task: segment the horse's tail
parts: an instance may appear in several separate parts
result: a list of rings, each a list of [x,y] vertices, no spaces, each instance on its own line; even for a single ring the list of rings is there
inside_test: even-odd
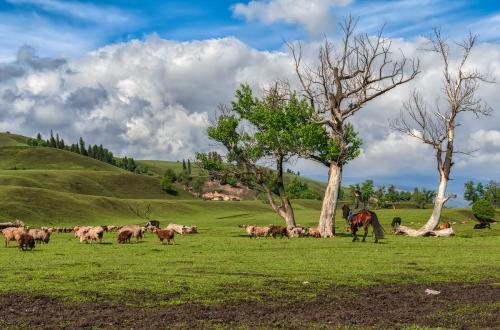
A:
[[[372,212],[372,225],[374,229],[375,238],[378,240],[379,239],[383,239],[384,237],[384,230],[377,217],[376,213]]]

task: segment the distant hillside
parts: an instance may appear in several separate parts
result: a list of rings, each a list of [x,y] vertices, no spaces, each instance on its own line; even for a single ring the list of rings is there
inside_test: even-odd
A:
[[[158,209],[174,208],[189,213],[185,202],[194,201],[204,202],[196,198],[179,183],[174,183],[174,191],[167,193],[162,190],[160,183],[166,170],[171,169],[178,174],[182,172],[182,161],[138,160],[137,165],[147,169],[147,173],[139,174],[133,173],[107,163],[69,151],[55,148],[28,145],[28,137],[7,133],[0,133],[0,208],[0,219],[20,218],[29,222],[34,221],[41,224],[56,218],[60,224],[67,217],[74,221],[85,223],[97,218],[118,223],[121,218],[139,223],[144,221],[130,210],[130,205],[138,205],[144,207],[149,204],[157,206],[154,215],[165,218]],[[324,187],[323,183],[287,173],[285,180],[290,181],[297,178],[322,195]],[[192,163],[192,176],[199,176],[200,172],[196,165]],[[168,201],[178,201],[173,204],[161,206]],[[315,206],[319,201],[311,201]],[[262,207],[268,209],[266,205],[262,203]],[[237,207],[236,203],[230,207]]]

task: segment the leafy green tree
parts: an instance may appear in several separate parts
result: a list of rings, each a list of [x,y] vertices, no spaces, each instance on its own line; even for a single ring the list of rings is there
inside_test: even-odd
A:
[[[500,182],[497,182],[492,180],[486,185],[485,189],[484,198],[489,201],[490,201],[492,205],[496,208],[498,208],[500,204]]]
[[[392,204],[392,206],[395,210],[395,204],[398,200],[399,198],[398,193],[394,185],[390,185],[387,190],[386,196],[385,196],[387,201]]]
[[[424,189],[420,190],[417,188],[415,188],[411,199],[415,204],[417,208],[424,209],[427,204],[431,204],[433,201],[433,197],[435,196],[435,192],[431,190]]]
[[[374,187],[373,180],[365,180],[361,185],[362,199],[364,203],[370,202],[369,201],[370,197],[374,194]]]
[[[470,202],[470,206],[471,205],[476,202],[479,198],[479,196],[473,181],[467,181],[466,183],[465,181],[464,187],[465,191],[464,192],[464,199]]]
[[[293,93],[287,93],[286,89],[276,84],[264,93],[263,98],[255,98],[249,85],[242,85],[236,92],[236,98],[229,108],[221,108],[222,112],[215,124],[208,128],[209,138],[222,144],[227,150],[226,158],[229,165],[220,167],[224,175],[253,185],[265,193],[269,203],[279,216],[283,218],[288,226],[295,226],[295,218],[292,206],[285,190],[283,175],[284,164],[292,157],[300,155],[315,153],[319,157],[329,150],[316,150],[315,148],[327,146],[329,141],[325,130],[313,121],[313,113],[311,108],[305,100],[299,98]],[[263,161],[273,161],[276,172],[270,171],[258,164]],[[210,163],[208,157],[197,155],[201,164],[206,163],[211,166],[220,164]],[[280,205],[276,204],[273,197],[273,190],[277,193],[280,199]]]
[[[188,158],[187,165],[187,172],[190,174],[192,174],[191,163],[189,159]]]
[[[495,214],[495,210],[492,204],[488,201],[484,199],[480,199],[474,203],[472,207],[472,211],[474,215],[480,222],[484,222],[491,221],[494,219]]]
[[[187,170],[186,163],[184,159],[182,161],[182,168],[183,172],[186,172]]]
[[[320,199],[321,195],[316,191],[310,188],[307,183],[297,178],[293,178],[290,182],[286,187],[286,191],[289,198],[294,199]]]

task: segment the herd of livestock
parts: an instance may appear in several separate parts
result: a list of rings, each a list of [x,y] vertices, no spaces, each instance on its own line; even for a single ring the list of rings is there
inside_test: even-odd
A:
[[[17,220],[3,226],[2,232],[5,242],[5,247],[9,247],[10,241],[16,241],[19,249],[24,251],[31,250],[35,247],[35,242],[39,244],[48,244],[52,233],[64,233],[73,232],[75,237],[82,243],[96,242],[101,243],[105,232],[118,232],[117,240],[119,244],[130,243],[132,237],[137,241],[142,240],[144,233],[148,231],[154,233],[158,238],[162,245],[165,241],[169,244],[175,244],[174,237],[176,233],[181,235],[198,233],[197,226],[188,226],[170,223],[165,229],[161,229],[159,221],[154,220],[147,223],[146,226],[133,225],[119,226],[78,226],[71,228],[67,227],[59,228],[52,228],[42,227],[38,229],[28,229],[21,220]]]
[[[5,247],[9,247],[10,241],[16,241],[19,249],[24,251],[33,249],[35,246],[35,242],[39,244],[48,244],[53,233],[74,233],[75,238],[81,243],[90,243],[94,242],[101,243],[105,232],[117,232],[117,241],[119,244],[130,243],[132,238],[137,241],[142,240],[143,236],[146,232],[154,233],[162,244],[175,244],[174,238],[175,234],[185,235],[198,233],[198,226],[189,226],[170,223],[166,228],[161,229],[159,221],[154,220],[150,221],[144,226],[135,225],[117,226],[111,226],[107,225],[101,226],[52,227],[50,228],[44,227],[31,229],[25,226],[22,221],[18,220],[2,225],[1,227],[5,242]],[[244,229],[250,238],[265,237],[285,237],[289,238],[294,237],[303,237],[308,236],[318,238],[322,236],[317,228],[310,228],[299,226],[287,228],[283,226],[271,225],[265,227],[261,227],[253,225],[240,225],[239,227]]]
[[[159,221],[155,220],[150,221],[144,226],[135,225],[117,226],[92,226],[58,227],[52,228],[42,227],[38,229],[28,229],[21,220],[17,220],[13,222],[0,224],[0,228],[5,240],[5,247],[8,247],[11,241],[16,241],[20,250],[24,251],[33,249],[35,246],[35,242],[39,244],[48,244],[52,233],[74,233],[75,238],[79,239],[80,243],[96,242],[101,243],[105,232],[117,232],[117,242],[121,244],[130,242],[133,237],[137,241],[142,240],[144,232],[150,232],[155,234],[163,245],[166,240],[167,244],[175,244],[174,237],[175,234],[185,235],[198,233],[198,226],[188,226],[170,223],[165,229],[161,229]],[[269,226],[243,225],[238,226],[244,230],[250,238],[266,237],[281,238],[303,237],[307,236],[317,238],[321,237],[319,229],[314,227],[306,227],[302,226],[288,227],[274,225],[270,224]],[[391,224],[394,234],[397,234],[397,229],[401,222],[400,218],[396,217]],[[452,225],[449,222],[444,224],[440,224],[438,229],[443,229],[448,228]],[[477,224],[474,229],[482,229]]]

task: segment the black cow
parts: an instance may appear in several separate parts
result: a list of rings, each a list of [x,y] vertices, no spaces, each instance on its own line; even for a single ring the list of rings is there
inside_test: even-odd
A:
[[[147,230],[151,232],[155,229],[159,229],[160,227],[160,222],[157,220],[151,220],[149,221],[148,221],[145,227],[146,229]]]

